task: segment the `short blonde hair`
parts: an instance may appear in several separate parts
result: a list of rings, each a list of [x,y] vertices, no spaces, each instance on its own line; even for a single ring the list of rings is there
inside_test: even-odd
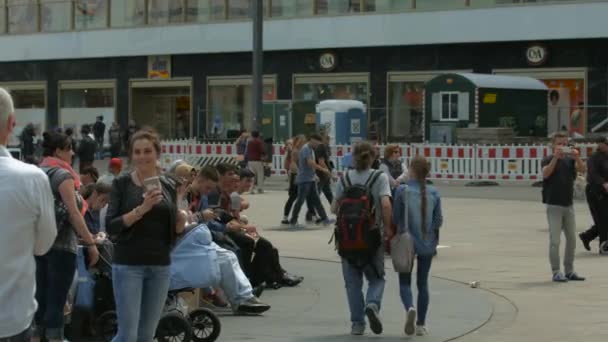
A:
[[[0,128],[4,128],[4,125],[6,125],[9,115],[14,114],[14,106],[12,98],[10,94],[6,89],[0,87]]]

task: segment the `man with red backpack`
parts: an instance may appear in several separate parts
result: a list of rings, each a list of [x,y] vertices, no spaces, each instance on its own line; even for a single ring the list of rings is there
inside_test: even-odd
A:
[[[370,143],[363,142],[356,145],[353,155],[353,162],[354,170],[347,171],[337,185],[336,192],[336,200],[332,208],[337,215],[335,234],[336,246],[339,254],[342,258],[342,268],[350,311],[352,324],[351,335],[363,335],[366,327],[365,316],[367,316],[371,330],[376,334],[381,334],[383,329],[379,314],[385,285],[384,274],[384,251],[383,236],[387,236],[391,226],[392,209],[391,204],[391,192],[387,175],[381,171],[370,169],[376,155]],[[362,292],[363,276],[368,280],[367,294],[365,299]]]

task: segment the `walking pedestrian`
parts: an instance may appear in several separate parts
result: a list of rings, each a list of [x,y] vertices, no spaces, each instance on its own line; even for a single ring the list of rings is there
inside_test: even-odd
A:
[[[105,135],[106,127],[105,123],[103,122],[104,118],[103,116],[98,116],[93,126],[93,132],[96,144],[97,144],[97,153],[96,151],[97,159],[99,160],[103,159],[104,145],[104,139]]]
[[[553,153],[542,160],[543,184],[542,199],[546,207],[549,229],[549,258],[554,282],[581,281],[586,280],[574,271],[574,260],[576,244],[576,230],[575,215],[573,203],[574,182],[577,176],[577,172],[585,172],[585,166],[578,151],[568,145],[568,134],[563,132],[557,132],[552,138]],[[559,249],[562,230],[564,233],[566,241],[564,260],[564,268],[565,274],[560,271],[560,260]]]
[[[597,142],[597,150],[587,161],[587,184],[585,192],[590,211],[594,224],[591,228],[579,235],[584,246],[588,251],[592,250],[589,243],[599,236],[599,254],[608,254],[608,158],[608,138],[602,137]]]
[[[114,180],[106,219],[106,226],[108,234],[115,237],[114,257],[112,268],[113,287],[115,296],[118,331],[112,342],[152,341],[159,321],[168,292],[170,280],[170,252],[178,234],[183,233],[186,216],[177,208],[176,201],[177,196],[174,184],[166,178],[160,176],[157,166],[161,151],[160,141],[157,134],[146,130],[140,130],[130,138],[129,157],[133,163],[134,171],[120,175]]]
[[[264,147],[264,143],[260,137],[259,131],[253,131],[246,148],[246,157],[248,168],[253,171],[255,175],[256,183],[254,187],[251,191],[252,195],[257,187],[257,193],[264,193],[264,182],[265,178],[264,171],[264,163],[263,161],[265,156]]]
[[[14,159],[6,147],[14,130],[16,120],[12,98],[5,89],[0,88],[0,196],[3,200],[0,211],[3,222],[0,231],[0,267],[0,318],[0,342],[29,342],[30,329],[38,304],[35,298],[36,272],[35,256],[45,255],[54,243],[57,233],[53,204],[53,195],[46,175],[37,167]]]
[[[443,223],[440,195],[436,188],[425,183],[430,171],[430,164],[425,158],[420,156],[413,159],[409,171],[410,181],[405,185],[401,185],[397,190],[393,202],[393,222],[398,230],[398,234],[402,234],[407,230],[413,239],[414,249],[417,265],[416,283],[418,292],[417,304],[415,308],[411,287],[412,271],[399,274],[400,293],[401,299],[406,311],[406,321],[404,331],[407,336],[423,336],[428,334],[426,320],[430,298],[428,282],[432,260],[436,252],[439,238],[439,230]]]
[[[294,138],[291,148],[288,151],[285,167],[287,171],[289,183],[288,194],[288,198],[284,206],[283,217],[281,224],[286,225],[290,224],[289,218],[293,205],[297,199],[298,193],[298,188],[295,181],[298,173],[298,158],[300,149],[306,141],[305,135],[299,135]]]
[[[341,251],[342,270],[350,312],[351,330],[351,335],[363,335],[366,329],[365,316],[368,318],[371,330],[376,334],[382,333],[383,327],[379,316],[385,284],[384,259],[384,249],[382,243],[382,231],[387,232],[391,225],[391,194],[387,176],[379,171],[370,169],[374,159],[374,152],[372,146],[365,141],[356,145],[353,154],[353,158],[355,170],[349,170],[337,184],[336,193],[336,201],[332,207],[340,219],[344,216],[345,220],[353,219],[357,221],[342,228],[351,230],[349,238],[356,238],[360,235],[370,236],[364,241],[352,241],[359,245],[363,243],[370,243],[369,248],[363,254],[350,257]],[[347,212],[347,204],[363,198],[367,202],[363,212]],[[347,247],[339,230],[343,220],[339,220],[340,223],[336,229],[336,236],[339,252]],[[353,198],[352,193],[356,192],[355,186],[364,187],[366,191],[365,197]],[[365,299],[362,292],[363,276],[367,279],[368,285],[367,294]],[[357,234],[353,234],[353,229],[357,229]],[[375,240],[376,244],[372,245],[371,240]],[[349,201],[341,201],[347,197]],[[355,210],[361,206],[353,206]],[[361,217],[366,214],[370,217]],[[369,234],[374,234],[375,238]]]
[[[336,221],[329,219],[323,206],[322,205],[317,191],[315,179],[315,171],[318,170],[330,176],[331,172],[327,169],[322,167],[316,163],[315,158],[314,149],[321,143],[322,139],[320,135],[316,134],[312,134],[307,143],[302,146],[298,156],[298,173],[296,177],[296,182],[298,190],[298,195],[292,213],[290,224],[292,228],[304,228],[298,224],[298,218],[302,206],[309,196],[311,196],[310,200],[316,213],[320,216],[319,223],[326,225],[332,224]]]

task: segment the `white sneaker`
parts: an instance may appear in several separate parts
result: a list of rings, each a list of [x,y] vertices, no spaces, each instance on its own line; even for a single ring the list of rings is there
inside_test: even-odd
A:
[[[416,309],[414,308],[410,308],[407,312],[406,317],[406,321],[404,331],[407,337],[408,336],[413,336],[416,332],[416,328],[415,324],[416,318]]]
[[[423,336],[428,335],[428,328],[427,330],[426,326],[418,325],[416,327],[416,335],[419,336]]]

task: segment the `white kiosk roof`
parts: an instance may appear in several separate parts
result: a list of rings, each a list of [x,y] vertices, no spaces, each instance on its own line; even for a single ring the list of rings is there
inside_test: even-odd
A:
[[[461,73],[457,73],[457,75],[464,77],[474,84],[479,88],[511,89],[547,90],[549,89],[544,83],[536,79],[530,77],[516,76],[493,75],[487,74]]]
[[[325,111],[344,112],[348,111],[348,110],[353,108],[363,110],[361,111],[366,111],[366,106],[361,101],[353,100],[325,100],[320,102],[317,106],[317,112]]]

